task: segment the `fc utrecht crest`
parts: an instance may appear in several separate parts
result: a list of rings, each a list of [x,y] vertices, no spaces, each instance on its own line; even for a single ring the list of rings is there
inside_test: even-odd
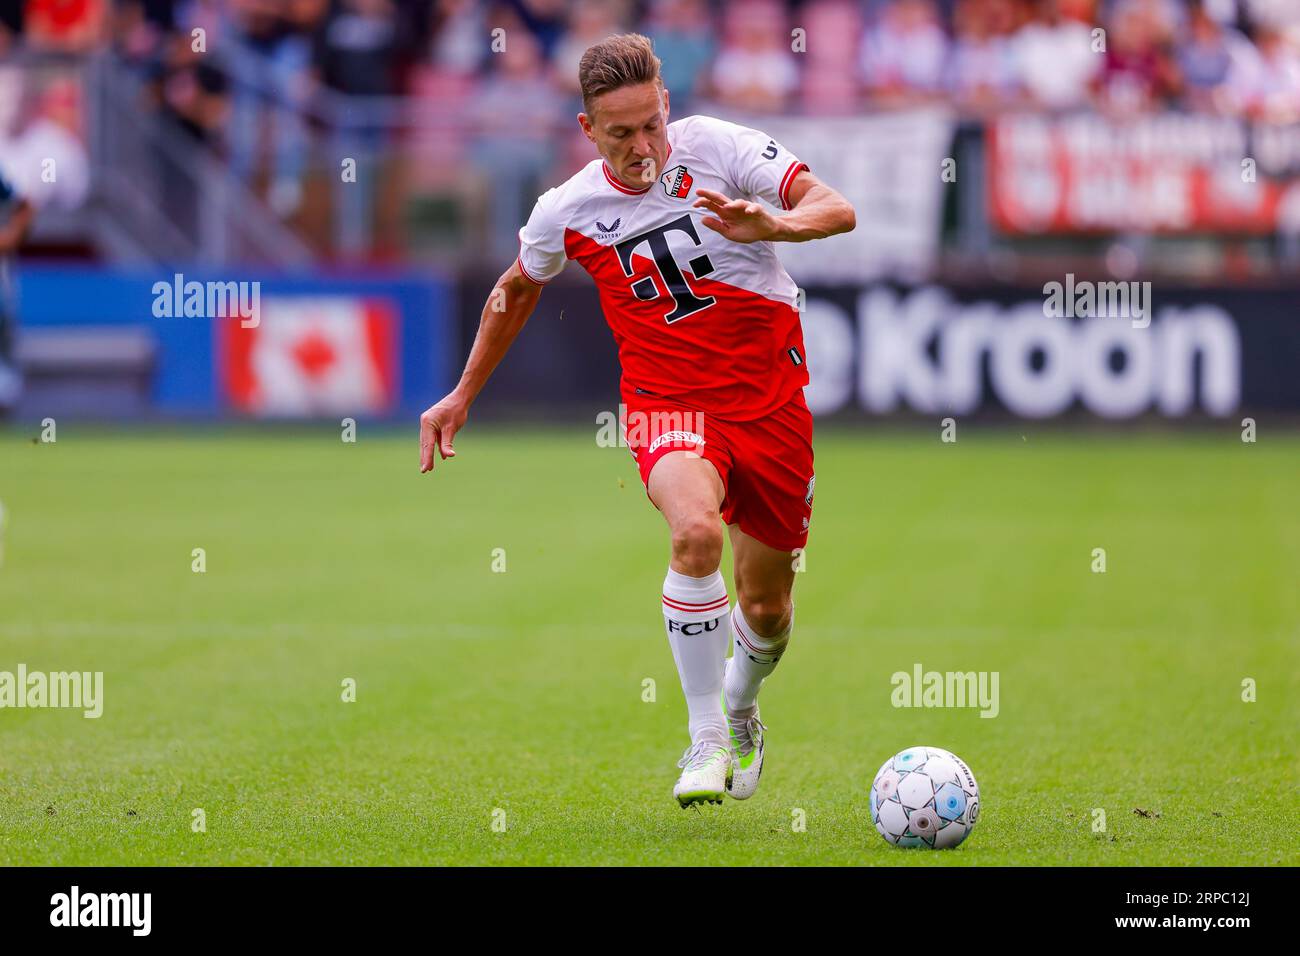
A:
[[[682,164],[667,171],[660,177],[660,181],[663,185],[669,197],[676,198],[686,198],[693,182],[693,178]]]

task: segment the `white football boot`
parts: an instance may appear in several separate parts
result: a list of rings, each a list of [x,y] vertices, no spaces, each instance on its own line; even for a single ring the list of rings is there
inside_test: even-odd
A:
[[[759,711],[756,704],[751,715],[734,717],[727,706],[725,691],[725,671],[724,667],[723,709],[729,726],[732,763],[732,772],[727,785],[728,793],[737,800],[749,799],[757,789],[762,772],[765,752],[765,726],[759,718]],[[727,658],[726,667],[730,666],[731,658]]]
[[[730,749],[725,741],[704,737],[689,746],[677,765],[684,769],[672,791],[682,808],[706,802],[721,804],[728,785],[732,762]]]

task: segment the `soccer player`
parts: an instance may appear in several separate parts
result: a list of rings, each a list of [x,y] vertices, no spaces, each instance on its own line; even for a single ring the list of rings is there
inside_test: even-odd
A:
[[[35,215],[34,208],[28,200],[20,196],[0,172],[0,418],[16,404],[21,386],[21,378],[15,355],[15,324],[12,302],[13,298],[9,260],[19,247],[29,230]]]
[[[421,415],[421,473],[433,470],[435,457],[454,458],[453,440],[476,397],[533,310],[544,286],[573,258],[591,274],[619,351],[625,435],[650,499],[667,520],[672,552],[662,594],[662,612],[688,708],[690,741],[673,794],[682,806],[752,796],[763,768],[765,740],[756,697],[787,647],[793,625],[792,589],[798,550],[806,545],[814,492],[812,420],[801,390],[808,382],[795,285],[780,264],[773,243],[809,241],[854,229],[852,206],[777,142],[756,130],[700,115],[669,123],[669,99],[650,40],[636,34],[611,37],[587,49],[578,66],[584,110],[576,119],[600,155],[566,182],[542,194],[520,235],[520,253],[490,295],[460,382],[452,392]],[[725,522],[732,545],[736,604],[732,608],[720,568]]]

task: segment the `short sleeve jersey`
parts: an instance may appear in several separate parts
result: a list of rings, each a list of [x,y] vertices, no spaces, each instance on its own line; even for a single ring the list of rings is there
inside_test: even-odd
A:
[[[669,124],[666,168],[655,181],[635,190],[616,179],[603,160],[597,160],[539,198],[526,225],[520,231],[519,267],[526,277],[542,285],[559,274],[569,259],[577,260],[596,281],[603,313],[618,345],[624,399],[633,394],[662,395],[725,419],[750,420],[765,416],[788,401],[808,380],[795,286],[770,242],[737,243],[700,224],[708,210],[693,207],[700,186],[734,198],[761,200],[778,209],[788,209],[791,182],[805,165],[763,132],[714,118],[695,115]]]

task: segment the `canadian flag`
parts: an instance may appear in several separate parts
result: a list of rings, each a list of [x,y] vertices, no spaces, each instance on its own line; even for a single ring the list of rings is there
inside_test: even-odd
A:
[[[219,375],[229,404],[240,411],[265,417],[298,417],[331,414],[369,415],[389,412],[395,404],[396,317],[392,305],[384,300],[341,296],[319,297],[263,297],[260,318],[257,326],[244,328],[237,316],[219,320]]]

